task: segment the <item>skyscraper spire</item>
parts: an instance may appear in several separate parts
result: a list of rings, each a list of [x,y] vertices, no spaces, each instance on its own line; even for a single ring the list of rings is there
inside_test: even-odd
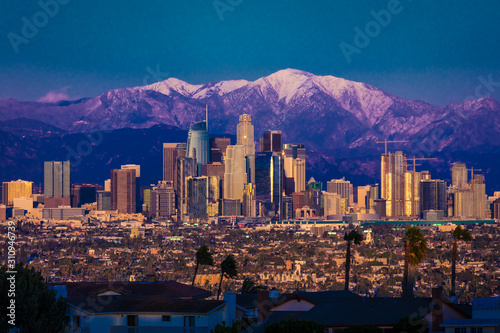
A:
[[[208,106],[206,103],[206,129],[208,133]]]

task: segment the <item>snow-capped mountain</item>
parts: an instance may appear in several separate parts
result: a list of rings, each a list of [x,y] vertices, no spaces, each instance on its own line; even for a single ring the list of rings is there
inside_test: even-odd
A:
[[[367,84],[330,76],[320,76],[294,69],[285,69],[254,81],[238,80],[224,81],[195,85],[173,78],[145,86],[112,90],[93,98],[55,103],[22,102],[12,99],[0,99],[0,121],[6,124],[0,130],[15,134],[40,135],[44,128],[56,135],[115,129],[147,129],[157,125],[166,125],[186,130],[191,123],[205,119],[205,104],[209,109],[210,132],[216,134],[235,133],[239,115],[245,113],[251,114],[257,140],[267,129],[282,130],[284,142],[304,143],[309,150],[323,155],[310,158],[319,168],[335,162],[340,158],[359,158],[363,156],[379,154],[383,148],[374,141],[386,139],[410,140],[408,144],[391,145],[391,150],[403,150],[411,155],[417,152],[427,155],[474,151],[487,153],[500,150],[500,103],[490,97],[442,106],[436,106],[420,101],[407,100]],[[344,171],[361,173],[370,172],[375,175],[376,163],[367,171],[364,166],[342,162]]]

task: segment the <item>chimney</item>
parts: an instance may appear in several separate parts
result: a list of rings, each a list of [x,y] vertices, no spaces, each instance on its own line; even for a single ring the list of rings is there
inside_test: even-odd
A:
[[[432,332],[444,331],[444,329],[440,327],[443,321],[444,300],[443,297],[443,287],[436,287],[432,289],[432,326]]]
[[[257,294],[257,322],[261,323],[265,321],[269,315],[270,309],[269,294],[269,290],[264,290],[266,291],[258,291]]]

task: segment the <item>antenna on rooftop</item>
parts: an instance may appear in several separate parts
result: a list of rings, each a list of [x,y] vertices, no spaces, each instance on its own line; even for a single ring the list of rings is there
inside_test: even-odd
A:
[[[206,103],[206,130],[208,133],[208,106]]]

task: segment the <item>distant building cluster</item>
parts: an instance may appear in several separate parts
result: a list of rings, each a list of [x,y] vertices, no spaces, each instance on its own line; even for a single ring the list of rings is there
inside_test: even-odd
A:
[[[355,187],[345,178],[329,180],[325,186],[312,177],[306,182],[306,148],[300,143],[283,143],[282,131],[268,130],[257,141],[250,114],[241,114],[236,130],[236,144],[232,145],[230,138],[210,137],[207,119],[190,125],[187,142],[163,143],[163,179],[156,184],[147,186],[141,183],[141,165],[129,164],[110,171],[110,177],[103,185],[71,184],[71,161],[45,161],[43,195],[34,194],[33,182],[20,180],[3,183],[0,210],[0,220],[31,214],[34,218],[63,219],[85,215],[85,209],[130,214],[141,213],[145,216],[164,221],[196,221],[224,217],[246,217],[277,221],[302,219],[357,220],[388,219],[414,219],[437,220],[448,218],[485,220],[500,217],[500,191],[490,198],[486,197],[484,177],[461,163],[454,164],[451,171],[452,181],[449,186],[444,180],[432,179],[430,171],[418,171],[416,162],[427,158],[408,158],[402,151],[388,152],[386,143],[399,141],[384,141],[386,148],[381,157],[380,183]]]

